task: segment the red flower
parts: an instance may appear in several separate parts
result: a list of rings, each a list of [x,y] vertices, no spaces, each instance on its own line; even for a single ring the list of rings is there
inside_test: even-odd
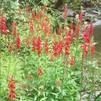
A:
[[[89,44],[90,42],[90,37],[88,33],[84,33],[83,38],[85,42]]]
[[[72,34],[71,30],[66,36],[65,43],[65,54],[68,55],[70,54],[70,47],[72,43],[72,38],[73,40],[72,36],[71,32]]]
[[[2,17],[0,21],[0,28],[3,34],[6,35],[7,35],[8,31],[7,25],[6,22],[6,18],[4,17]]]
[[[65,46],[65,54],[68,55],[70,54],[70,46]]]
[[[42,26],[42,29],[45,34],[49,36],[51,33],[51,24],[50,24],[48,20],[47,22],[47,18],[44,18],[44,19],[41,26]]]
[[[56,56],[60,55],[62,53],[63,47],[63,43],[62,42],[56,43],[58,42],[54,43],[53,50],[53,55]]]
[[[13,77],[11,77],[9,81],[8,88],[9,86],[9,97],[7,97],[11,100],[15,100],[16,98],[16,85],[15,81]]]
[[[42,41],[40,37],[37,38],[35,39],[34,37],[33,42],[33,49],[32,50],[37,52],[39,56],[41,54],[42,48]]]
[[[44,71],[42,67],[39,67],[37,71],[38,76],[41,77],[42,77],[42,76],[44,73]]]
[[[12,91],[11,91],[9,95],[9,99],[14,100],[15,100],[16,96],[16,93]]]
[[[69,48],[72,42],[72,38],[73,39],[70,31],[66,36],[65,42],[65,46],[68,47],[69,45]]]
[[[83,53],[84,57],[87,57],[89,49],[89,46],[87,44],[83,44],[82,46],[83,50]]]
[[[19,49],[21,48],[21,42],[19,34],[16,38],[16,48]]]

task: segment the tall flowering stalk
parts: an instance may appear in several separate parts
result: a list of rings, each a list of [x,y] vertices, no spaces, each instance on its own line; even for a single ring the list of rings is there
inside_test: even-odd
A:
[[[87,57],[88,53],[91,53],[91,55],[95,53],[94,50],[95,52],[95,45],[92,45],[92,36],[94,32],[94,28],[92,23],[91,22],[85,30],[83,34],[84,44],[82,46],[84,52],[83,52],[85,57],[86,55]],[[90,51],[92,52],[89,52]]]
[[[21,48],[21,42],[20,35],[17,35],[16,38],[16,48],[19,49]]]
[[[88,54],[89,50],[89,48],[88,44],[84,44],[82,45],[83,51],[83,57],[86,58]]]
[[[34,51],[38,53],[38,55],[40,55],[42,50],[42,41],[40,37],[36,38],[33,38],[33,44],[32,51]]]
[[[51,25],[48,18],[45,16],[41,25],[43,31],[48,37],[51,33]]]
[[[0,20],[0,29],[3,34],[6,35],[8,34],[7,22],[5,17],[1,17]]]
[[[54,43],[53,50],[53,54],[54,56],[58,56],[62,53],[63,49],[63,44],[60,40],[60,42],[57,43],[57,42]]]
[[[67,33],[65,40],[65,54],[68,55],[70,54],[70,49],[72,42],[73,38],[72,37],[72,32],[71,31]]]
[[[8,98],[11,100],[16,100],[16,83],[13,77],[12,76],[9,80],[8,89],[9,87],[9,94]]]

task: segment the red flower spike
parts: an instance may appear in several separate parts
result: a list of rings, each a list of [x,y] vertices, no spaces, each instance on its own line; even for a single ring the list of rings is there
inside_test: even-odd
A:
[[[16,48],[19,49],[21,48],[21,42],[19,34],[16,38]]]
[[[65,54],[68,55],[70,54],[70,46],[65,46]]]
[[[34,37],[33,42],[33,46],[32,51],[36,51],[38,54],[39,56],[41,54],[42,48],[42,41],[40,37],[39,37],[35,39]]]
[[[15,81],[13,77],[12,76],[9,80],[9,85],[8,83],[9,90],[9,94],[8,98],[11,100],[15,100],[16,98],[16,85]]]
[[[85,42],[89,44],[90,42],[90,37],[88,33],[85,34],[84,32],[83,38]]]
[[[70,31],[66,36],[66,44],[65,42],[66,46],[69,45],[67,46],[71,45],[72,41],[72,36]]]
[[[8,34],[8,30],[6,22],[6,18],[4,17],[2,17],[0,23],[0,28],[3,34],[6,35]]]
[[[83,51],[83,56],[86,57],[87,57],[89,49],[88,45],[84,44],[82,45]]]
[[[51,23],[50,25],[49,21],[45,20],[47,19],[45,16],[44,20],[41,25],[42,29],[45,34],[49,36],[51,32]]]
[[[63,43],[61,42],[57,43],[54,43],[53,50],[53,54],[54,56],[58,56],[62,53],[63,47]]]

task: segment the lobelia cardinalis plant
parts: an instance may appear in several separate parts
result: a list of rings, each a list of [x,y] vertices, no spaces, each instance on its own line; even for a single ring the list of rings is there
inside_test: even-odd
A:
[[[52,11],[47,5],[42,6],[38,6],[38,8],[29,9],[29,11],[27,7],[27,12],[24,8],[20,8],[22,12],[17,16],[20,16],[18,20],[15,13],[14,17],[14,21],[12,21],[12,23],[11,27],[12,31],[8,33],[7,23],[5,19],[0,16],[0,34],[6,34],[8,39],[11,39],[6,42],[9,43],[7,49],[6,47],[2,47],[3,51],[0,50],[1,58],[1,59],[3,63],[1,63],[2,72],[1,77],[0,79],[2,83],[1,84],[3,87],[3,82],[6,78],[8,75],[6,74],[7,72],[5,68],[5,64],[7,65],[6,55],[10,56],[9,61],[10,59],[10,65],[6,67],[9,69],[8,67],[12,68],[10,72],[7,74],[12,74],[16,77],[16,81],[15,82],[15,78],[11,77],[9,80],[9,86],[5,82],[5,86],[6,90],[2,88],[2,101],[6,101],[9,96],[10,101],[11,100],[36,101],[42,101],[40,100],[49,101],[79,101],[80,99],[79,97],[81,92],[83,83],[81,83],[82,79],[81,75],[83,66],[81,62],[89,61],[87,60],[90,54],[94,59],[95,49],[95,44],[93,41],[93,34],[94,30],[93,25],[92,23],[89,24],[86,29],[85,28],[83,33],[81,27],[82,28],[84,18],[83,17],[83,13],[81,9],[79,16],[79,17],[75,23],[69,23],[66,21],[71,20],[68,16],[68,6],[64,4],[64,10],[63,15],[64,21],[61,23],[59,19],[58,14],[56,16],[56,12]],[[59,23],[59,27],[54,29],[54,24],[56,21]],[[1,36],[2,40],[2,46],[7,46],[6,45],[3,36]],[[17,60],[17,62],[13,62],[16,60]],[[82,36],[81,33],[82,33],[84,34]],[[82,53],[83,55],[83,60],[82,57]],[[5,58],[3,57],[5,54]],[[14,58],[12,62],[11,60]],[[50,13],[51,11],[52,15]],[[8,90],[9,94],[7,92]],[[18,50],[17,52],[15,51]]]

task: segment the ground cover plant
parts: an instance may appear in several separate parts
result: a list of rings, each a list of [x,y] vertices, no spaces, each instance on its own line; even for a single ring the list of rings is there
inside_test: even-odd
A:
[[[61,19],[60,12],[52,9],[46,5],[42,5],[31,7],[30,6],[24,7],[19,6],[19,5],[8,13],[8,11],[4,9],[0,9],[0,101],[82,101],[82,92],[87,89],[89,92],[88,100],[95,95],[95,86],[99,86],[100,84],[95,85],[97,80],[99,81],[99,75],[95,75],[99,71],[94,57],[95,53],[95,46],[96,44],[93,39],[94,27],[91,21],[87,24],[84,23],[82,7],[75,18],[68,17],[68,8],[67,4],[64,4],[64,10]]]

